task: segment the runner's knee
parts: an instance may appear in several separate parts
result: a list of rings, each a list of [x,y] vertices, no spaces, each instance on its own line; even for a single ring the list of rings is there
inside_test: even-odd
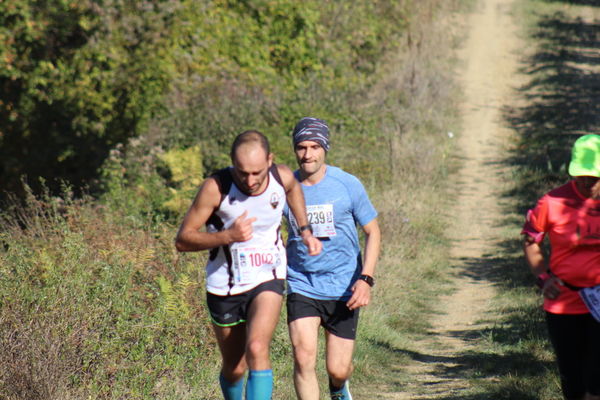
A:
[[[269,342],[259,339],[252,339],[248,341],[246,348],[246,352],[248,356],[255,360],[260,359],[268,359],[269,355]]]
[[[229,382],[236,382],[243,377],[246,371],[247,367],[245,361],[243,361],[236,364],[228,364],[224,363],[222,367],[221,373],[225,379]]]
[[[352,365],[345,366],[341,365],[337,365],[335,366],[327,366],[327,372],[331,378],[335,381],[345,381],[349,379],[352,374]]]
[[[316,359],[317,357],[316,350],[310,349],[300,346],[296,346],[294,349],[294,360],[296,368],[301,370],[306,369],[314,369],[316,366]]]
[[[335,381],[344,381],[349,379],[352,373],[353,368],[352,364],[348,365],[334,364],[336,365],[328,365],[327,368],[328,375]]]

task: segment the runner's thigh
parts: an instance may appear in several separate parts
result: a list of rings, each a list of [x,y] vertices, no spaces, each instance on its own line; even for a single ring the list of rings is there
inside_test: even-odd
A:
[[[555,351],[561,382],[563,393],[566,398],[579,398],[583,396],[585,392],[584,373],[586,354],[585,325],[583,322],[582,315],[567,315],[553,314],[547,312],[546,317],[549,336]]]
[[[587,364],[586,373],[587,371],[586,384],[588,393],[595,395],[600,395],[600,322],[596,321],[590,314],[588,321],[588,333]]]
[[[332,375],[349,375],[352,369],[352,359],[355,340],[340,337],[335,335],[330,332],[326,332],[326,338],[327,342],[326,347],[326,363],[328,372]]]
[[[270,341],[280,316],[283,299],[281,294],[271,291],[264,291],[256,295],[249,307],[248,314],[248,340],[260,339]]]

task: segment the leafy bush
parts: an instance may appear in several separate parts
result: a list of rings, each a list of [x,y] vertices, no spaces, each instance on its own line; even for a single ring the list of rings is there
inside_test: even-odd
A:
[[[39,2],[17,0],[0,4],[0,131],[0,174],[4,189],[17,190],[20,175],[32,177],[44,176],[55,192],[59,190],[58,178],[66,179],[78,186],[88,183],[94,177],[111,147],[141,133],[160,104],[173,72],[171,33],[177,10],[176,3],[159,1],[133,3],[123,0],[115,0],[101,5],[94,1],[69,2],[61,0]]]
[[[3,246],[0,252],[0,364],[0,391],[9,398],[48,399],[81,398],[89,396],[96,398],[146,398],[164,395],[177,388],[174,382],[194,393],[204,390],[194,382],[202,376],[197,370],[207,363],[206,355],[215,351],[204,306],[200,304],[199,283],[193,276],[198,260],[190,260],[175,267],[177,260],[172,250],[172,228],[151,232],[131,229],[126,220],[84,201],[77,202],[31,198],[26,208],[15,207],[12,215],[3,215],[0,236]]]

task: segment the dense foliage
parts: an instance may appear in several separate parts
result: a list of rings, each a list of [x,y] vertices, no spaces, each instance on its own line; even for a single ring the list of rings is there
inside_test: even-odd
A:
[[[95,176],[110,148],[143,131],[153,113],[159,108],[173,71],[172,50],[172,31],[179,6],[173,2],[84,1],[80,2],[53,0],[49,1],[13,1],[0,3],[0,163],[0,180],[3,189],[15,190],[23,174],[38,188],[38,177],[45,177],[54,188],[56,179],[66,179],[80,186]]]
[[[133,137],[150,134],[154,144],[188,146],[201,142],[207,171],[228,161],[222,154],[234,134],[251,127],[264,130],[273,135],[284,136],[295,119],[308,111],[340,119],[333,106],[354,89],[363,86],[408,23],[407,14],[413,1],[392,2],[292,1],[234,1],[150,0],[135,2],[125,0],[81,1],[51,0],[47,1],[15,0],[0,4],[0,190],[20,190],[20,177],[25,176],[34,188],[39,188],[38,178],[42,176],[55,191],[60,185],[60,180],[68,180],[76,186],[89,185],[95,190],[100,169],[111,149]]]

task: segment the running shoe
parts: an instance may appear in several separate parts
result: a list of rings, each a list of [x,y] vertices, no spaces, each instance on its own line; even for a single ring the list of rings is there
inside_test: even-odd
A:
[[[330,392],[331,400],[352,400],[352,397],[349,390],[349,386],[348,381],[346,381],[343,387],[339,390],[334,392]]]

